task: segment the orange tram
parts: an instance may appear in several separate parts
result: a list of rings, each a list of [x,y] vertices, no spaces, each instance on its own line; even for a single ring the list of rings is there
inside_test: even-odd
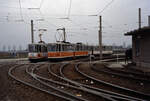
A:
[[[83,44],[82,43],[78,43],[74,44],[67,42],[59,42],[55,43],[47,43],[49,44],[42,43],[30,44],[28,45],[28,49],[29,53],[28,54],[28,58],[31,62],[45,60],[57,60],[72,59],[80,57],[85,57],[89,55],[89,51],[87,50],[91,49],[91,47]]]

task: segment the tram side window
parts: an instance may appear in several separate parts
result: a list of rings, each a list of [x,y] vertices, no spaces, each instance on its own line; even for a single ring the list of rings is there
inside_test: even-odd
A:
[[[51,45],[49,45],[47,47],[49,52],[50,50],[51,52]]]
[[[72,51],[75,51],[76,48],[74,44],[72,46]]]
[[[87,51],[88,50],[88,46],[86,44],[85,46],[85,50]]]
[[[56,46],[54,45],[52,45],[51,48],[52,51],[56,51]]]
[[[56,51],[56,45],[48,45],[48,51]]]
[[[61,46],[62,45],[58,44],[56,46],[56,51],[61,51]]]
[[[84,52],[85,48],[84,45],[82,45],[82,49]]]
[[[47,46],[45,46],[45,52],[49,51],[47,50]]]
[[[67,51],[73,51],[74,49],[75,48],[71,45],[68,45],[67,47]]]
[[[82,51],[82,45],[77,45],[77,51]]]
[[[79,45],[76,45],[76,51],[79,51]]]
[[[67,50],[68,46],[66,45],[62,45],[62,51],[68,51],[68,48]]]
[[[86,44],[85,48],[86,52],[88,50],[88,46]]]
[[[45,46],[41,46],[42,50],[42,52],[47,52],[47,47]]]
[[[85,46],[83,44],[82,46],[82,50],[84,51],[85,50]]]

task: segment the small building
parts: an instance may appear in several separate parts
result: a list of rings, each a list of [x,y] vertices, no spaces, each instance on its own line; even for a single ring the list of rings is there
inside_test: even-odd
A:
[[[150,27],[145,27],[129,32],[125,33],[126,36],[132,36],[132,57],[133,61],[132,59],[133,63],[134,63],[138,66],[145,67],[150,67]]]

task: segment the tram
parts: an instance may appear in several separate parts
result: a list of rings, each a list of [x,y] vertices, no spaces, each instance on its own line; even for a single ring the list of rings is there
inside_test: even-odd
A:
[[[46,44],[44,43],[30,44],[28,45],[29,51],[28,57],[30,61],[34,61],[45,60],[57,60],[72,59],[80,57],[84,57],[88,56],[89,52],[88,54],[88,46],[81,43],[71,44],[73,43],[66,42],[60,41],[62,42],[50,43]]]
[[[82,44],[83,43],[72,44],[68,42],[60,42],[56,43],[50,43],[47,45],[48,51],[48,59],[63,59],[68,58],[70,59],[78,57],[88,56],[88,53],[87,46]]]
[[[47,45],[44,43],[38,43],[34,44],[29,44],[28,47],[28,51],[29,51],[28,55],[28,59],[32,62],[38,61],[47,60],[48,56],[47,49]]]

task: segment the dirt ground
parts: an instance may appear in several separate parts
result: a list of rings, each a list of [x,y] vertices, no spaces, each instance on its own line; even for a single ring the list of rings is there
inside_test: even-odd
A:
[[[11,98],[10,97],[12,96],[10,96],[13,91],[11,87],[12,87],[12,80],[10,80],[9,76],[8,78],[8,73],[9,67],[5,65],[1,65],[0,68],[0,101],[12,101],[10,100]]]
[[[13,66],[15,66],[15,61],[11,62],[5,62],[1,63],[0,61],[0,101],[62,101],[62,99],[54,97],[54,96],[41,92],[35,89],[29,87],[18,82],[14,80],[10,77],[9,77],[8,73],[9,69]],[[88,64],[83,64],[86,70],[84,70],[85,72],[89,69],[86,68]],[[69,76],[70,74],[71,73],[72,76],[73,74],[71,72],[68,72],[67,73]],[[108,75],[101,74],[103,78],[104,77]],[[68,68],[67,70],[72,71],[74,71],[70,69],[72,68]],[[79,75],[74,75],[74,76],[71,77],[76,77]],[[99,65],[98,65],[98,67],[103,67]],[[100,78],[100,73],[98,77]],[[110,79],[110,77],[111,76],[108,76],[109,78]],[[113,78],[111,78],[111,79],[115,79]],[[112,81],[110,80],[108,80],[108,81]],[[23,62],[18,62],[21,63]],[[117,81],[119,81],[118,79]]]
[[[62,99],[58,98],[55,97],[55,96],[47,94],[48,93],[44,93],[38,90],[34,89],[14,80],[10,77],[9,77],[8,73],[9,69],[10,68],[14,65],[16,64],[10,63],[5,63],[5,65],[4,65],[0,63],[0,101],[62,101]]]

